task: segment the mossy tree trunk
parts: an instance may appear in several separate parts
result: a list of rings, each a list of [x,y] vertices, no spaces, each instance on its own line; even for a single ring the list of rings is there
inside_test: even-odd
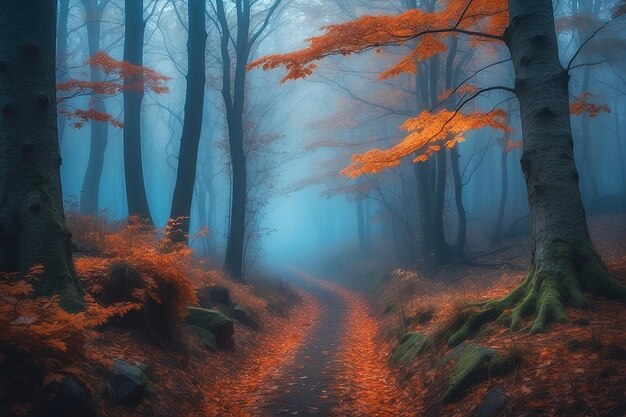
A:
[[[519,98],[524,146],[521,163],[527,186],[532,228],[532,267],[525,282],[504,299],[496,302],[490,306],[501,308],[512,306],[511,328],[519,327],[523,318],[534,315],[531,331],[540,331],[551,321],[565,321],[564,305],[568,302],[578,307],[587,305],[583,291],[626,299],[626,288],[613,279],[602,262],[590,238],[579,187],[579,177],[574,160],[572,133],[570,123],[568,91],[569,75],[559,62],[552,4],[550,0],[509,0],[510,24],[506,32],[506,37],[516,74],[515,89]]]
[[[568,92],[569,75],[559,62],[552,4],[551,0],[509,0],[510,24],[504,35],[511,54],[516,76],[515,89],[519,98],[524,148],[521,163],[527,186],[532,232],[532,255],[530,271],[522,284],[502,299],[486,303],[483,308],[470,316],[463,325],[453,331],[448,343],[455,346],[476,331],[480,324],[497,316],[514,330],[521,328],[525,320],[532,317],[532,321],[524,328],[534,332],[542,331],[550,322],[562,322],[566,320],[565,305],[569,304],[581,308],[587,305],[584,292],[626,300],[626,288],[611,276],[599,256],[590,238],[580,192],[578,173],[574,162],[573,143],[570,122]]]
[[[82,307],[82,292],[74,273],[70,248],[71,236],[65,225],[60,178],[60,159],[57,126],[55,75],[56,1],[25,1],[3,1],[0,16],[0,114],[0,271],[27,271],[37,263],[44,266],[43,277],[35,283],[37,293],[43,295],[59,294],[64,307],[70,311]]]

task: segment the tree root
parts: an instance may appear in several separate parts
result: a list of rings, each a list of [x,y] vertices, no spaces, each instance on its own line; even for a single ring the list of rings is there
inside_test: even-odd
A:
[[[521,330],[536,333],[544,331],[547,326],[554,322],[562,323],[567,321],[565,310],[566,305],[585,309],[589,304],[583,292],[588,292],[594,295],[603,296],[626,302],[626,286],[615,279],[609,272],[592,247],[588,247],[584,250],[565,250],[557,251],[551,261],[540,264],[535,263],[523,283],[503,298],[479,304],[480,309],[465,319],[463,324],[450,329],[448,341],[449,346],[455,346],[477,333],[478,328],[495,316],[497,322],[508,327],[513,331]],[[528,326],[521,328],[523,321],[532,317],[532,321]]]

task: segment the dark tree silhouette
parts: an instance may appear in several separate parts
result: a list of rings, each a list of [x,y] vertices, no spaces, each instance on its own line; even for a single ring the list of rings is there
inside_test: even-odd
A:
[[[80,213],[96,215],[99,207],[99,197],[100,185],[104,164],[104,156],[108,138],[108,123],[91,119],[90,126],[90,149],[89,158],[81,190],[80,201]],[[101,26],[103,13],[110,0],[82,0],[85,16],[85,23],[87,31],[88,55],[93,56],[100,51]],[[106,106],[101,95],[92,91],[88,109],[103,113],[107,112]],[[102,71],[96,67],[90,67],[90,81],[97,84],[103,80]]]
[[[206,81],[205,66],[205,53],[207,34],[205,26],[205,0],[188,0],[188,9],[189,30],[187,46],[188,57],[187,82],[184,117],[176,179],[170,215],[170,219],[179,219],[176,227],[171,230],[170,239],[176,242],[186,242],[188,239],[193,192],[196,176],[196,169],[203,115],[204,90]]]
[[[56,1],[34,2],[2,1],[0,17],[0,54],[0,271],[27,271],[36,264],[44,265],[43,277],[35,285],[38,293],[44,295],[60,294],[62,306],[69,310],[76,310],[82,306],[82,291],[74,273],[70,248],[71,236],[65,224],[60,179],[60,159],[57,127],[55,67]]]
[[[143,91],[131,86],[143,85],[142,75],[135,73],[124,79],[123,105],[124,109],[124,125],[123,142],[126,191],[129,215],[137,215],[149,223],[153,223],[148,204],[144,180],[141,141],[141,107],[144,95]],[[143,0],[125,0],[125,37],[123,59],[124,61],[137,66],[143,66],[144,31],[146,23],[144,19]]]

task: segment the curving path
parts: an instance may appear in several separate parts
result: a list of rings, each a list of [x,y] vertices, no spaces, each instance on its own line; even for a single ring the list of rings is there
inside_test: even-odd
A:
[[[335,364],[340,344],[345,331],[347,308],[343,300],[336,292],[324,287],[318,281],[308,280],[300,284],[301,288],[316,298],[321,307],[321,313],[318,319],[313,325],[311,332],[293,360],[274,381],[274,394],[263,409],[263,415],[271,416],[278,415],[310,415],[327,416],[338,406],[339,394],[333,387],[336,376],[336,368]]]

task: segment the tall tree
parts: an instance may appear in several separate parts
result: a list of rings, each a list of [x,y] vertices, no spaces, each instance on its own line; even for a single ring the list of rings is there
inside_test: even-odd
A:
[[[150,224],[153,224],[148,203],[144,179],[143,168],[141,134],[141,108],[144,95],[144,90],[132,86],[143,86],[142,73],[134,73],[124,78],[124,91],[123,96],[124,118],[123,148],[126,191],[129,215],[137,215]],[[125,37],[123,57],[124,61],[136,66],[143,66],[144,33],[146,23],[144,19],[143,0],[125,0]]]
[[[224,103],[227,123],[232,176],[230,223],[224,265],[223,270],[237,280],[243,280],[243,265],[245,238],[247,187],[246,157],[244,149],[244,119],[247,75],[246,68],[249,63],[251,52],[268,26],[282,0],[275,0],[269,5],[262,22],[255,31],[252,26],[253,6],[259,4],[253,0],[236,0],[234,13],[235,23],[235,35],[231,31],[228,11],[223,0],[216,0],[216,11],[217,19],[220,30],[220,47],[222,62],[222,95]],[[231,44],[234,51],[234,61],[231,57]]]
[[[57,39],[56,48],[57,82],[62,82],[68,80],[68,71],[69,71],[67,59],[68,51],[68,31],[69,9],[69,0],[59,0],[58,6]],[[57,119],[59,144],[62,145],[63,141],[66,119],[62,115],[58,115]]]
[[[583,291],[626,300],[626,287],[612,277],[603,263],[590,238],[578,183],[579,179],[574,160],[572,133],[570,123],[568,92],[569,72],[560,62],[551,0],[469,0],[462,2],[449,2],[445,8],[434,13],[411,11],[395,16],[367,16],[342,24],[327,27],[325,34],[311,39],[310,47],[292,53],[265,57],[250,66],[269,68],[285,65],[289,72],[285,79],[306,77],[314,68],[312,62],[333,54],[348,54],[386,45],[394,45],[418,38],[417,54],[426,44],[432,55],[446,49],[436,35],[455,33],[471,36],[477,39],[504,42],[511,54],[515,75],[515,87],[487,86],[471,94],[463,100],[454,112],[423,113],[405,123],[405,128],[412,132],[399,144],[387,150],[375,149],[354,157],[353,163],[344,172],[353,175],[376,172],[386,167],[397,165],[399,159],[420,150],[418,161],[427,158],[443,146],[453,147],[464,131],[474,128],[500,124],[505,115],[501,110],[496,118],[493,113],[464,115],[459,111],[462,106],[481,94],[496,90],[505,91],[516,95],[520,103],[523,144],[522,166],[527,186],[532,228],[531,269],[523,283],[506,297],[489,303],[451,336],[449,344],[458,344],[481,322],[499,314],[516,330],[524,318],[535,316],[530,331],[541,331],[549,322],[566,320],[564,306],[567,301],[580,308],[587,304]],[[406,67],[407,60],[403,59],[398,66]],[[484,17],[476,22],[476,16]]]
[[[82,291],[74,272],[70,248],[71,236],[65,224],[60,177],[60,159],[57,125],[55,78],[56,1],[30,1],[4,1],[0,3],[0,78],[0,271],[27,271],[38,263],[44,267],[43,278],[35,284],[37,292],[44,295],[59,294],[63,306],[72,311],[82,306]]]
[[[206,81],[205,66],[205,53],[207,34],[205,24],[205,0],[188,0],[188,35],[187,50],[188,64],[186,81],[187,82],[184,117],[176,179],[170,215],[170,219],[179,219],[176,227],[172,229],[170,239],[176,242],[187,242],[189,233],[191,209],[196,173],[196,169],[203,115],[204,94]]]
[[[108,138],[108,123],[96,120],[91,120],[90,143],[90,152],[80,196],[80,211],[84,214],[96,215],[99,207],[99,197],[100,185],[104,164],[104,156]],[[110,0],[81,0],[84,10],[87,33],[88,53],[90,57],[95,55],[100,51],[101,35],[101,25],[104,11]],[[107,113],[104,96],[92,90],[88,109],[103,114]],[[99,67],[90,66],[90,82],[96,84],[103,81],[103,73]]]

